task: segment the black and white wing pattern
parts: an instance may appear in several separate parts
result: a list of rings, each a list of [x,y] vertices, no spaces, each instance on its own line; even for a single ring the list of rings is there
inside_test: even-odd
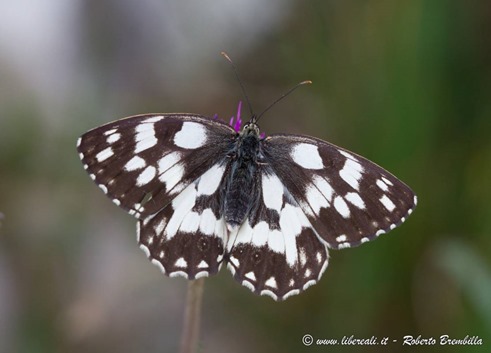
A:
[[[301,292],[318,281],[327,267],[329,259],[328,249],[352,247],[371,240],[401,224],[413,211],[417,200],[410,188],[382,168],[362,157],[321,140],[304,136],[278,134],[263,138],[253,116],[240,133],[221,121],[191,114],[156,114],[136,116],[116,121],[90,131],[78,140],[78,151],[85,168],[93,180],[113,202],[138,219],[137,232],[139,245],[153,263],[166,275],[194,279],[216,273],[225,262],[235,279],[255,293],[282,300]]]
[[[321,241],[307,218],[297,203],[283,186],[280,180],[265,166],[260,173],[260,199],[248,218],[236,232],[231,234],[228,240],[226,255],[229,269],[238,281],[257,294],[267,295],[276,300],[283,300],[304,290],[318,281],[327,267],[329,256],[326,244]]]
[[[329,248],[338,249],[357,246],[391,230],[402,223],[412,212],[417,202],[416,196],[409,187],[385,170],[369,160],[319,139],[305,136],[278,134],[266,138],[263,145],[265,159],[277,177],[272,187],[294,199],[299,206],[318,236]]]
[[[282,300],[299,293],[318,281],[327,267],[329,258],[328,248],[337,249],[357,246],[393,229],[404,221],[415,207],[417,200],[413,192],[403,183],[382,168],[364,158],[321,140],[305,136],[287,135],[272,135],[262,141],[262,162],[258,171],[257,179],[260,186],[259,199],[241,228],[228,238],[226,254],[229,268],[237,280],[257,294],[269,295],[276,300]]]
[[[191,279],[218,272],[225,245],[226,229],[220,208],[220,195],[217,191],[227,167],[226,153],[230,147],[231,136],[238,134],[233,129],[223,122],[196,115],[182,114],[156,114],[135,116],[113,122],[89,131],[80,138],[77,146],[80,158],[91,178],[113,202],[138,219],[138,242],[154,264],[169,276],[180,275]]]

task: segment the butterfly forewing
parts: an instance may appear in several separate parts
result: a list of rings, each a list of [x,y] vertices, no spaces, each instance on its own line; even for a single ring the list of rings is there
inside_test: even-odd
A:
[[[153,214],[165,206],[189,184],[203,174],[225,155],[230,143],[230,136],[236,132],[224,123],[196,115],[180,114],[161,114],[136,116],[116,121],[87,132],[79,139],[78,150],[83,163],[90,176],[109,197],[119,206],[139,218]]]
[[[300,206],[318,235],[332,248],[342,248],[355,246],[370,240],[394,228],[403,222],[412,211],[416,204],[416,197],[410,188],[382,168],[362,157],[321,140],[304,136],[278,134],[268,137],[264,142],[264,151],[266,159],[286,189]]]

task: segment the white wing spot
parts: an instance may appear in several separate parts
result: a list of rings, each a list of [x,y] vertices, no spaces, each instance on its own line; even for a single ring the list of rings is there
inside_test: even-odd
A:
[[[317,252],[316,255],[317,262],[320,264],[322,261],[322,256],[321,252]]]
[[[293,267],[295,263],[297,258],[297,254],[296,237],[301,233],[302,227],[302,221],[299,217],[301,212],[298,208],[287,203],[281,212],[281,213],[279,222],[285,245],[285,250],[286,260],[289,265]]]
[[[180,164],[175,164],[175,165],[159,176],[159,180],[165,183],[166,191],[168,192],[172,189],[181,181],[184,174],[184,169],[182,165]]]
[[[265,221],[261,221],[254,226],[252,236],[252,245],[259,247],[264,245],[267,243],[268,239],[269,230],[269,226]]]
[[[362,172],[364,171],[363,167],[357,162],[351,159],[346,159],[345,163],[343,167],[339,172],[340,177],[347,183],[356,190],[359,190],[359,182],[362,176]]]
[[[218,188],[222,179],[226,167],[216,164],[213,166],[201,176],[198,185],[198,196],[203,195],[212,195]]]
[[[187,267],[187,263],[183,257],[181,257],[177,259],[174,266],[183,268]]]
[[[155,123],[163,119],[165,117],[161,116],[153,116],[155,117],[151,117],[145,120],[145,123]]]
[[[179,228],[184,218],[191,210],[194,206],[196,201],[196,190],[193,183],[186,188],[172,201],[171,205],[174,210],[174,212],[169,220],[165,232],[165,234],[169,240],[176,235]]]
[[[236,267],[239,267],[240,263],[238,259],[233,256],[229,256],[229,260],[230,264],[231,264]]]
[[[151,262],[153,264],[158,267],[163,274],[166,274],[165,268],[163,266],[161,262],[156,259],[152,259]]]
[[[392,212],[395,208],[396,207],[394,203],[385,195],[380,198],[380,201],[389,212]]]
[[[199,228],[202,233],[206,235],[210,235],[214,234],[215,229],[215,225],[217,221],[217,220],[214,214],[211,209],[208,208],[203,211],[201,215]]]
[[[345,195],[345,199],[358,208],[363,210],[366,209],[365,203],[363,201],[358,193],[354,192],[350,192]]]
[[[156,145],[158,141],[155,135],[154,123],[143,123],[139,125],[135,128],[136,133],[135,137],[136,145],[134,153],[136,154],[147,149],[152,147]]]
[[[378,230],[375,234],[377,236],[379,236],[386,233],[386,231],[382,229]]]
[[[249,279],[253,281],[257,281],[256,280],[255,274],[251,271],[251,272],[246,273],[244,276]]]
[[[279,214],[282,208],[283,202],[283,185],[277,176],[273,174],[271,175],[267,175],[263,173],[262,178],[262,187],[263,201],[267,208],[276,210]]]
[[[269,290],[265,289],[260,292],[261,295],[265,295],[269,296],[275,300],[279,300],[278,299],[277,295],[273,292]]]
[[[341,150],[338,151],[344,156],[353,160],[354,161],[358,161],[353,155],[345,151]]]
[[[136,182],[137,186],[142,186],[148,184],[149,182],[153,180],[156,174],[156,168],[152,166],[148,166],[147,168],[142,171],[138,177]]]
[[[146,163],[144,159],[138,156],[135,156],[127,162],[124,167],[125,170],[129,172],[130,171],[138,170],[144,168],[146,165]]]
[[[383,182],[391,186],[394,184],[391,182],[391,181],[384,177],[381,178]]]
[[[181,157],[180,153],[178,152],[173,152],[168,154],[161,158],[158,162],[159,174],[163,174],[165,172],[174,165],[180,161]]]
[[[195,149],[200,147],[204,145],[207,139],[206,129],[203,125],[195,122],[184,122],[180,131],[177,132],[174,137],[174,142],[176,146],[181,147],[187,149]]]
[[[365,243],[369,241],[369,238],[365,237],[361,238],[360,242],[361,240],[361,243]]]
[[[119,133],[115,133],[111,135],[106,139],[107,143],[112,144],[116,142],[120,139],[121,135]]]
[[[305,271],[304,276],[306,278],[310,277],[312,273],[310,269],[308,267]]]
[[[114,201],[112,202],[118,206],[122,205],[121,204],[120,200],[116,199],[111,200]]]
[[[255,291],[255,289],[254,285],[250,282],[246,280],[244,280],[243,282],[242,280],[242,285],[251,290],[251,291]]]
[[[195,279],[198,279],[204,277],[208,277],[209,275],[210,274],[206,271],[202,271],[198,272],[195,276]]]
[[[388,190],[388,186],[382,179],[378,179],[376,182],[376,184],[382,191],[387,192]]]
[[[208,263],[203,260],[200,260],[202,261],[198,264],[197,268],[207,268],[209,267]]]
[[[156,234],[159,235],[164,231],[166,224],[166,220],[164,219],[162,219],[155,227],[154,229]]]
[[[265,283],[265,285],[269,287],[274,288],[276,289],[277,287],[277,283],[274,277],[270,277]]]
[[[311,144],[304,143],[300,143],[295,145],[290,153],[291,156],[294,162],[304,168],[309,169],[314,169],[316,170],[324,168],[323,162],[318,150],[318,146]]]
[[[273,251],[277,253],[284,253],[285,251],[285,243],[284,238],[282,234],[279,230],[271,230],[268,235],[268,247]]]
[[[334,198],[334,203],[333,203],[336,210],[341,216],[345,218],[349,218],[350,216],[350,211],[347,204],[346,203],[343,199],[342,197],[338,196]]]
[[[187,213],[185,217],[183,219],[179,230],[186,233],[194,233],[198,230],[200,223],[200,216],[195,212],[190,211],[192,212]]]
[[[284,300],[290,297],[291,296],[299,294],[301,292],[297,289],[293,289],[295,290],[292,290],[288,292],[283,296],[283,300]]]
[[[228,270],[232,273],[233,277],[235,274],[235,267],[229,262],[227,265]]]
[[[345,243],[341,243],[338,245],[338,249],[340,249],[349,248],[350,246],[351,245],[347,242],[343,242]]]
[[[336,241],[339,243],[345,242],[347,240],[347,236],[343,234],[344,235],[341,235],[337,237],[336,236]]]
[[[109,130],[105,132],[104,133],[105,136],[107,136],[111,135],[117,131],[117,129],[112,129],[110,130]]]
[[[142,251],[146,254],[147,258],[151,257],[150,256],[150,252],[148,248],[143,244],[140,244],[139,246]]]
[[[303,267],[306,264],[307,260],[305,249],[306,248],[301,248],[299,252],[299,257],[300,263]]]
[[[188,279],[188,274],[186,272],[182,271],[176,271],[169,274],[169,276],[173,278],[178,277],[182,277],[186,279]]]
[[[326,199],[329,202],[331,202],[334,191],[331,185],[323,178],[319,176],[315,176],[313,180],[314,185],[315,185]]]
[[[100,184],[98,185],[101,190],[106,194],[107,194],[108,190],[106,186],[102,184]]]
[[[329,206],[329,203],[323,195],[318,189],[315,185],[310,185],[307,187],[306,194],[307,200],[310,207],[315,214],[318,215],[321,209]]]
[[[111,147],[107,147],[107,148],[103,150],[96,155],[96,158],[98,162],[102,162],[112,156],[113,156],[114,153]]]

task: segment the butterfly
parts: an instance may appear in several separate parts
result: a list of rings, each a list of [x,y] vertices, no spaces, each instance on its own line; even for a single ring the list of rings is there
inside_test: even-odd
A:
[[[195,114],[175,113],[137,115],[112,122],[89,131],[78,139],[77,146],[80,158],[90,177],[112,201],[137,219],[137,239],[140,247],[151,261],[165,274],[171,277],[181,276],[191,280],[216,274],[225,263],[237,281],[257,294],[269,296],[278,301],[300,293],[319,281],[329,262],[329,249],[339,249],[357,246],[393,229],[406,220],[416,206],[417,198],[409,187],[381,167],[354,153],[314,137],[288,134],[261,135],[255,114],[241,129],[240,104],[235,122],[226,123],[218,119]]]

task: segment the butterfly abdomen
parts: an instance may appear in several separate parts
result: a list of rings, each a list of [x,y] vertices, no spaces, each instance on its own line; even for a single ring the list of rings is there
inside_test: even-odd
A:
[[[234,228],[241,225],[249,213],[251,205],[253,205],[258,196],[258,179],[257,175],[258,171],[257,157],[259,153],[259,138],[254,134],[248,134],[239,136],[236,143],[235,148],[231,155],[232,160],[231,164],[230,173],[225,188],[225,198],[224,202],[225,218],[227,224]]]

